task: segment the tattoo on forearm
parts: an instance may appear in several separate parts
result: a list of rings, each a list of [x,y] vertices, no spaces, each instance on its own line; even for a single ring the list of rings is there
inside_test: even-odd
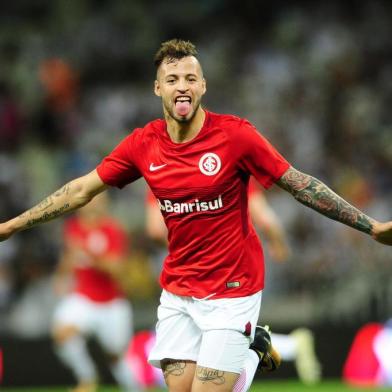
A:
[[[48,196],[47,198],[42,201],[34,207],[20,215],[19,217],[22,218],[24,218],[28,216],[31,216],[37,213],[45,210],[51,206],[53,205],[53,201],[52,196]]]
[[[196,370],[196,378],[201,381],[204,382],[211,382],[216,385],[221,385],[225,383],[225,372],[223,371],[218,370],[209,368],[201,367],[198,366]]]
[[[37,224],[49,221],[63,214],[63,213],[69,209],[69,203],[66,203],[61,207],[50,212],[45,212],[40,216],[39,217],[28,220],[26,224],[28,226],[26,227],[31,227]]]
[[[49,196],[37,205],[36,208],[41,211],[43,211],[52,205],[53,205],[53,203],[52,196]]]
[[[335,193],[319,180],[309,175],[300,172],[291,168],[279,179],[279,185],[293,195],[298,201],[307,206],[332,219],[338,221],[354,228],[360,231],[370,234],[373,226],[372,219],[351,205]]]
[[[58,197],[64,194],[68,195],[69,194],[70,186],[71,185],[67,184],[65,185],[60,189],[54,193],[54,197]]]
[[[174,376],[179,376],[183,375],[186,367],[186,362],[180,361],[165,361],[165,363],[163,367],[163,371],[164,377],[166,380],[169,375]]]
[[[27,221],[26,225],[28,228],[40,223],[42,223],[53,219],[61,215],[70,209],[70,204],[66,202],[63,206],[48,212],[47,210],[55,204],[55,200],[54,199],[64,195],[68,195],[70,190],[70,186],[71,185],[67,184],[43,200],[38,204],[32,208],[18,216],[20,219],[24,219],[28,217],[32,217]],[[44,212],[42,215],[38,215],[42,212]]]

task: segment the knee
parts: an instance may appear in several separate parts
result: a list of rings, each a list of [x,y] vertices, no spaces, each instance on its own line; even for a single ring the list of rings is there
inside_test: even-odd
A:
[[[74,326],[60,326],[55,328],[52,332],[52,337],[56,344],[63,344],[72,338],[80,335],[80,332],[78,328]]]

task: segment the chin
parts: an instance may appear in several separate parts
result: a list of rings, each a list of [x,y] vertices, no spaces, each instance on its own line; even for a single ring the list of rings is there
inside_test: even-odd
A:
[[[181,123],[185,123],[190,121],[195,117],[196,111],[192,110],[187,114],[188,115],[182,116],[177,114],[176,113],[174,118],[179,122]]]
[[[186,123],[190,121],[193,117],[194,116],[187,116],[176,116],[175,118],[177,122],[182,123]]]

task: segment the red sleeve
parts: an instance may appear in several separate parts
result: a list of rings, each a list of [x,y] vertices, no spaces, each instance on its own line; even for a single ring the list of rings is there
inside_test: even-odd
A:
[[[134,157],[135,151],[135,139],[138,132],[134,131],[131,135],[127,136],[110,154],[103,159],[96,169],[99,176],[105,184],[121,188],[130,183],[136,180],[142,176],[136,165]]]
[[[236,151],[238,165],[240,169],[250,175],[254,176],[259,183],[265,188],[269,188],[274,183],[283,175],[290,166],[286,159],[274,148],[266,138],[262,136],[252,124],[245,120],[240,125],[238,131],[234,133],[233,143],[234,151]]]

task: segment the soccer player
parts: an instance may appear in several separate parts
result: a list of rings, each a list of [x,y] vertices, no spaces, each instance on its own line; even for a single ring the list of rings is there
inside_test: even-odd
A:
[[[392,222],[383,223],[369,217],[338,196],[319,180],[294,168],[276,150],[248,121],[231,115],[219,115],[206,110],[201,106],[201,100],[206,91],[206,81],[193,44],[182,40],[172,40],[163,43],[155,56],[157,71],[154,89],[156,95],[162,99],[164,119],[157,119],[133,131],[91,172],[68,183],[28,211],[0,225],[0,239],[4,240],[17,232],[48,221],[87,204],[91,199],[111,186],[123,187],[143,176],[158,200],[168,228],[169,254],[165,260],[160,280],[163,289],[158,310],[157,341],[150,354],[150,363],[161,367],[170,391],[217,392],[242,391],[248,388],[259,359],[264,360],[267,353],[260,349],[263,339],[256,339],[249,348],[255,333],[264,281],[264,267],[261,245],[249,218],[248,207],[248,182],[251,175],[267,189],[275,183],[300,202],[324,215],[370,235],[380,243],[392,245]]]
[[[86,345],[87,338],[94,335],[107,355],[112,373],[114,378],[124,391],[135,391],[135,382],[124,357],[128,342],[132,335],[132,309],[121,287],[122,277],[128,253],[128,235],[115,218],[109,216],[107,193],[102,193],[80,210],[76,216],[66,221],[64,231],[64,247],[54,280],[57,294],[65,294],[55,310],[52,331],[56,352],[63,363],[70,368],[78,383],[72,392],[96,392],[98,377],[94,364]]]

